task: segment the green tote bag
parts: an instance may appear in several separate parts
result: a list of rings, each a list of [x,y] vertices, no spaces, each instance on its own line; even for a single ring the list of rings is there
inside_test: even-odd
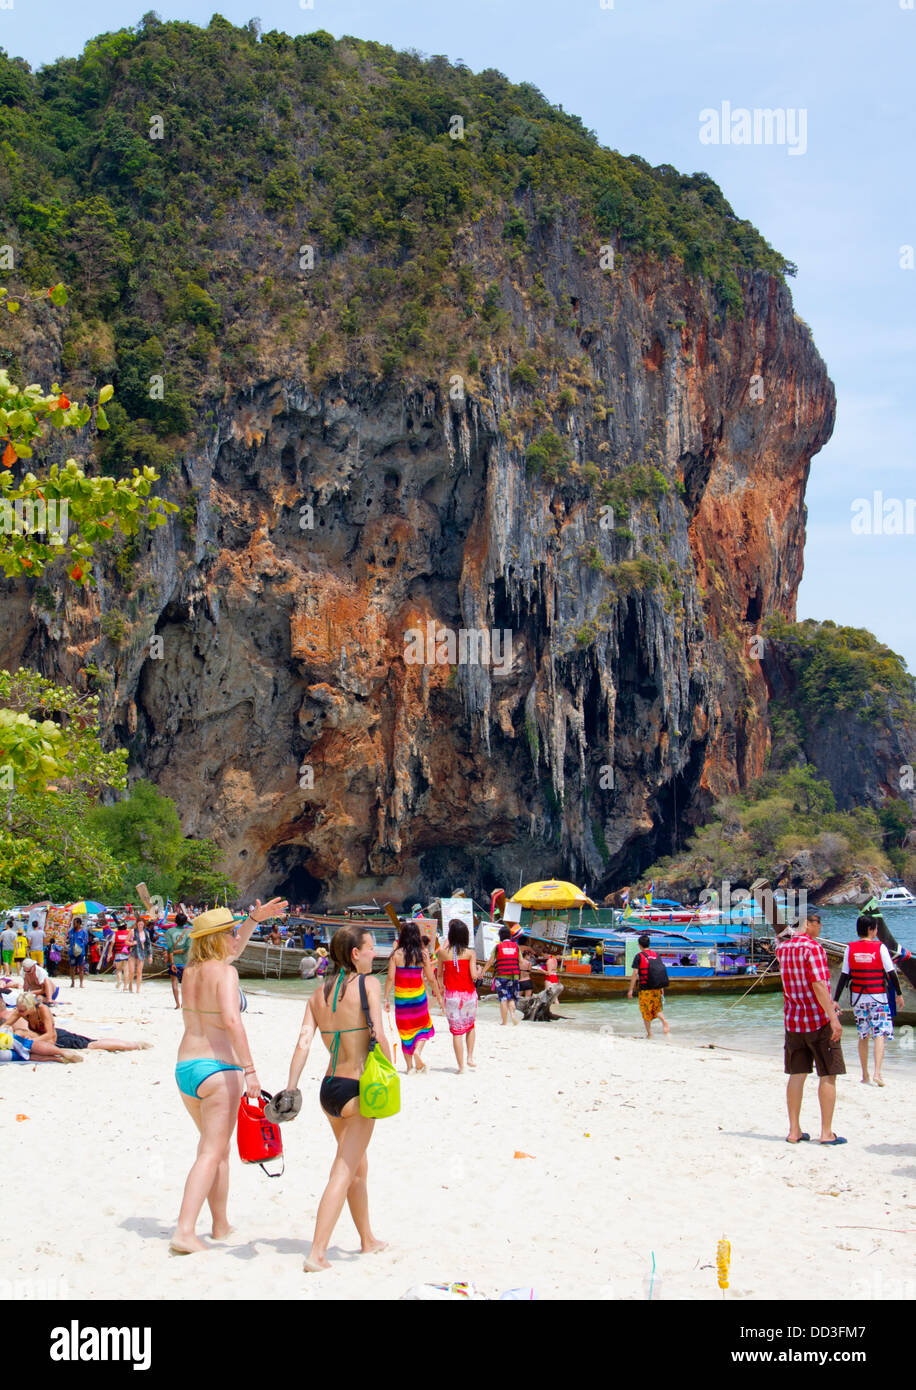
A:
[[[386,1058],[379,1045],[371,1020],[364,975],[359,975],[360,1000],[368,1024],[370,1049],[359,1083],[360,1114],[364,1117],[378,1119],[396,1115],[400,1109],[400,1081],[395,1066]]]

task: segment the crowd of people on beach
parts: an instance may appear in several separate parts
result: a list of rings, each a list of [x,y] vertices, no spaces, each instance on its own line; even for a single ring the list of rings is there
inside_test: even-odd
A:
[[[346,1202],[366,1253],[385,1248],[372,1232],[368,1204],[368,1149],[376,1119],[362,1112],[359,1081],[374,1050],[393,1064],[400,1046],[408,1076],[427,1073],[424,1050],[435,1034],[430,1001],[435,1000],[447,1023],[459,1076],[476,1067],[476,1029],[481,985],[495,991],[502,1026],[517,1026],[523,1001],[532,994],[531,970],[542,971],[546,983],[559,986],[558,959],[527,942],[517,924],[499,926],[497,943],[485,963],[480,961],[465,921],[451,920],[440,941],[437,924],[423,918],[403,921],[383,979],[372,972],[376,954],[373,932],[363,923],[344,924],[312,957],[319,987],[309,996],[283,1091],[271,1099],[272,1123],[293,1118],[302,1106],[299,1081],[316,1034],[321,1036],[329,1057],[317,1098],[337,1142],[335,1158],[318,1209],[306,1271],[326,1271],[328,1243]],[[255,906],[241,924],[228,908],[180,910],[161,938],[175,1006],[185,1019],[174,1079],[199,1135],[170,1248],[175,1255],[206,1250],[196,1231],[201,1209],[209,1205],[212,1239],[225,1240],[231,1232],[227,1214],[230,1156],[241,1100],[257,1101],[264,1095],[242,1019],[246,1003],[234,964],[256,931],[272,935],[289,905],[278,899]],[[857,919],[857,939],[848,945],[833,995],[818,913],[808,912],[775,940],[774,955],[782,979],[788,1144],[811,1141],[801,1122],[805,1079],[817,1071],[821,1145],[838,1146],[848,1141],[835,1133],[836,1077],[845,1073],[838,1002],[848,986],[857,1030],[863,1083],[884,1086],[882,1063],[901,989],[891,956],[877,938],[878,918],[866,912]],[[4,977],[0,982],[0,1060],[81,1061],[85,1051],[130,1051],[151,1045],[108,1037],[96,1038],[58,1026],[53,1010],[60,1004],[59,966],[67,965],[72,990],[94,967],[114,966],[118,989],[138,992],[158,929],[147,914],[121,918],[114,914],[90,924],[74,917],[57,960],[47,956],[44,935],[37,921],[27,928],[9,919],[0,936]],[[656,1020],[670,1033],[663,1009],[667,975],[648,934],[642,934],[632,966],[628,997],[636,994],[647,1039]]]
[[[151,915],[133,915],[129,910],[124,913],[101,913],[93,917],[74,916],[64,934],[48,936],[42,921],[36,917],[27,923],[9,918],[0,934],[3,975],[17,973],[23,962],[30,958],[46,969],[52,978],[67,969],[73,987],[83,985],[86,974],[100,974],[113,967],[118,989],[140,993],[144,966],[151,962],[157,931]]]
[[[61,987],[57,979],[63,956],[59,947],[53,943],[46,952],[44,931],[38,918],[31,920],[28,931],[9,917],[0,935],[3,968],[0,977],[0,1062],[30,1061],[81,1062],[85,1050],[114,1052],[141,1050],[153,1045],[144,1041],[130,1041],[108,1036],[99,1039],[59,1026],[53,1010],[61,1003]],[[77,917],[70,926],[65,946],[71,989],[79,982],[82,987],[90,951],[90,932]],[[111,926],[109,939],[99,946],[100,960],[113,953],[117,964],[119,937],[137,939],[135,931]],[[134,976],[138,992],[143,961],[130,963],[140,965]],[[124,988],[133,988],[124,972]],[[145,953],[145,931],[141,927],[143,947]],[[131,959],[126,951],[123,960]]]
[[[69,977],[69,990],[84,989],[86,976],[98,976],[109,972],[117,991],[140,994],[145,967],[151,963],[156,946],[163,950],[166,972],[171,981],[176,1010],[180,1005],[180,983],[186,961],[188,918],[185,911],[176,912],[173,923],[155,919],[153,912],[136,912],[129,903],[123,910],[105,910],[93,915],[73,916],[63,931],[46,931],[46,913],[19,920],[7,916],[0,932],[0,1061],[52,1060],[69,1063],[83,1061],[82,1051],[135,1051],[152,1045],[108,1037],[97,1040],[55,1025],[53,1011],[61,1002],[61,982]]]

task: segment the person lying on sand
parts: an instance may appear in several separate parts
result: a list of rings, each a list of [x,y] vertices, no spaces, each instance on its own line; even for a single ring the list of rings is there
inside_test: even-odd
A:
[[[83,1035],[56,1028],[54,1018],[49,1007],[30,993],[21,993],[17,999],[17,1005],[11,1025],[14,1032],[34,1040],[43,1041],[65,1050],[96,1050],[114,1052],[149,1049],[153,1045],[147,1041],[128,1041],[112,1038],[94,1040]]]
[[[58,1048],[52,1044],[11,1032],[6,1025],[0,1022],[0,1063],[15,1061],[51,1061],[63,1063],[78,1063],[83,1061],[82,1052]]]

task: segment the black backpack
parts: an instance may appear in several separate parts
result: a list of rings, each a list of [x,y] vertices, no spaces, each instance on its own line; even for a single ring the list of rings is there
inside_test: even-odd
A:
[[[645,988],[649,990],[662,990],[668,987],[669,979],[665,964],[657,957],[648,961]]]

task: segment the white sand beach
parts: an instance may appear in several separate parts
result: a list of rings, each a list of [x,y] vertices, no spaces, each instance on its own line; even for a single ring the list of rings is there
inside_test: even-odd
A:
[[[304,1104],[299,1118],[283,1127],[286,1175],[274,1180],[234,1159],[229,1210],[237,1235],[204,1255],[169,1259],[168,1244],[197,1136],[172,1079],[180,1026],[166,982],[150,981],[139,997],[116,993],[113,980],[92,980],[72,994],[65,979],[57,1014],[63,1027],[153,1041],[153,1051],[119,1054],[86,1053],[83,1065],[8,1064],[0,1068],[4,1162],[12,1196],[5,1206],[3,1279],[32,1282],[35,1293],[84,1298],[397,1299],[414,1284],[468,1279],[491,1298],[510,1288],[531,1286],[538,1299],[645,1299],[655,1258],[654,1299],[721,1299],[715,1269],[717,1241],[725,1235],[733,1247],[727,1300],[913,1297],[916,1292],[916,1136],[910,1075],[889,1074],[884,1090],[859,1084],[854,1034],[843,1032],[848,1076],[839,1080],[835,1129],[850,1141],[840,1148],[787,1144],[780,1034],[768,1059],[644,1037],[635,1005],[622,1005],[612,1031],[586,1032],[567,1022],[500,1028],[494,1004],[481,1004],[477,1072],[458,1076],[445,1020],[435,1012],[436,1037],[426,1050],[429,1075],[402,1078],[402,1113],[377,1124],[369,1154],[370,1205],[376,1236],[391,1243],[383,1253],[364,1257],[346,1209],[329,1252],[333,1269],[317,1276],[302,1273],[318,1202],[334,1152],[332,1133],[316,1101],[327,1053],[316,1043],[302,1081]],[[262,1081],[270,1090],[283,1087],[303,1005],[298,999],[251,994],[245,1021]],[[808,1085],[802,1124],[818,1134],[814,1079]]]

